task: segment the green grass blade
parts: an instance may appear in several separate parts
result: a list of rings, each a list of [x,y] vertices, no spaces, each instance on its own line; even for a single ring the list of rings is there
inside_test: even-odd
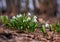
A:
[[[7,25],[8,21],[8,16],[6,16],[5,24],[6,23]]]
[[[46,30],[45,25],[42,25],[42,31],[44,35],[46,34]]]
[[[1,20],[4,25],[5,19],[4,21],[4,16],[1,16]]]

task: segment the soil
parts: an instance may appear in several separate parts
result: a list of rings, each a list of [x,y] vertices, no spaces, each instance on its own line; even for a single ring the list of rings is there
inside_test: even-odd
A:
[[[14,31],[7,29],[1,29],[3,32],[0,33],[0,42],[60,42],[60,34],[57,33],[53,31],[50,31],[47,27],[46,31],[47,29],[47,35],[46,33],[45,37],[40,29],[38,29],[33,33],[25,33]]]

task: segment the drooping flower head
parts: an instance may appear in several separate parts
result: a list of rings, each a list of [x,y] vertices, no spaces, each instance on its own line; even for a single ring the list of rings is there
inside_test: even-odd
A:
[[[28,12],[28,16],[31,16],[31,13]]]
[[[18,17],[18,18],[23,16],[21,14],[16,16]]]
[[[49,27],[49,24],[47,23],[46,22],[45,27]]]
[[[37,22],[37,19],[34,19],[34,22]]]
[[[15,19],[17,17],[13,16],[12,19]]]
[[[34,19],[37,19],[37,16],[34,16]]]

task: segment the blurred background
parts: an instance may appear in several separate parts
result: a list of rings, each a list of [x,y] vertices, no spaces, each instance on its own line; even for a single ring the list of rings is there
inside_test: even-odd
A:
[[[51,16],[54,17],[52,16],[56,17],[60,17],[60,0],[0,0],[0,15],[7,15],[11,17],[17,14],[22,13],[28,13],[28,12],[32,14],[33,15],[43,16],[42,15],[49,17]]]

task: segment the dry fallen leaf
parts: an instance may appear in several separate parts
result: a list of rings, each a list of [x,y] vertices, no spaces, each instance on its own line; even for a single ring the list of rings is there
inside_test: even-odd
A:
[[[46,22],[42,19],[44,18],[40,18],[37,20],[41,23],[45,23]]]
[[[58,42],[60,42],[60,40],[55,41]]]
[[[3,33],[4,29],[2,28],[0,28],[0,33]]]

